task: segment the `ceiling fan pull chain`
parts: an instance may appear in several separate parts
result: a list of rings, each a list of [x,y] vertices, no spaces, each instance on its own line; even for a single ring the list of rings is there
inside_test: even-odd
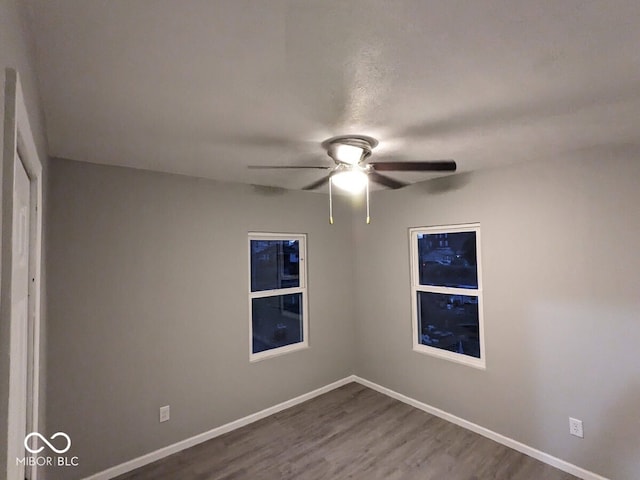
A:
[[[366,224],[370,224],[370,205],[369,186],[369,182],[367,181],[365,185],[366,193]]]
[[[329,212],[330,214],[329,221],[332,226],[334,222],[333,218],[333,214],[332,195],[332,182],[330,178],[329,183]]]

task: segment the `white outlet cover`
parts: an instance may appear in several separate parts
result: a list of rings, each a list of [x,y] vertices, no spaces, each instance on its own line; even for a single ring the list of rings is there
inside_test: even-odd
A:
[[[159,417],[160,422],[164,422],[169,420],[170,418],[170,406],[168,405],[160,408]]]
[[[569,420],[570,434],[580,438],[584,438],[583,428],[583,424],[581,420],[573,418],[570,417]]]

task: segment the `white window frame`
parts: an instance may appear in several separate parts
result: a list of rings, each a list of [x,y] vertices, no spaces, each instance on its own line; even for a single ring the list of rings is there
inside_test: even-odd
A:
[[[433,356],[480,369],[486,369],[486,354],[484,338],[483,302],[481,254],[481,235],[479,222],[467,224],[421,227],[409,228],[411,273],[411,301],[413,345],[413,351]],[[478,313],[480,348],[480,359],[463,354],[452,352],[419,343],[419,325],[417,301],[418,292],[425,292],[454,295],[476,296],[478,300]],[[478,289],[455,288],[440,286],[420,285],[419,276],[418,234],[427,234],[459,233],[462,232],[476,232],[476,249],[478,284]]]
[[[306,255],[306,234],[249,232],[248,237],[248,280],[249,314],[249,345],[250,363],[304,349],[309,348],[308,307],[307,282]],[[292,344],[253,354],[253,317],[252,310],[254,298],[260,298],[284,295],[302,293],[302,341]],[[299,287],[266,290],[251,292],[251,243],[255,240],[259,241],[288,240],[299,241]]]

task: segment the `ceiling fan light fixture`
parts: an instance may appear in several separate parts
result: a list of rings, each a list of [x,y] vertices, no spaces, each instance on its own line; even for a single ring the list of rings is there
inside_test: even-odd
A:
[[[333,185],[350,193],[355,194],[362,192],[368,183],[368,175],[361,170],[352,169],[348,170],[345,170],[335,174],[330,178]]]
[[[364,149],[358,146],[346,144],[338,143],[334,143],[331,147],[329,152],[332,158],[339,162],[348,164],[352,165],[356,165],[360,162],[362,158],[364,153]]]

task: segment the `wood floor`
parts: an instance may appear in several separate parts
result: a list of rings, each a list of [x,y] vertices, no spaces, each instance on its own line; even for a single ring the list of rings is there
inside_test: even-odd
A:
[[[314,399],[121,476],[116,480],[269,480],[284,479],[309,480],[313,479],[464,480],[502,479],[507,480],[567,480],[577,478],[488,439],[355,383],[351,383]]]

